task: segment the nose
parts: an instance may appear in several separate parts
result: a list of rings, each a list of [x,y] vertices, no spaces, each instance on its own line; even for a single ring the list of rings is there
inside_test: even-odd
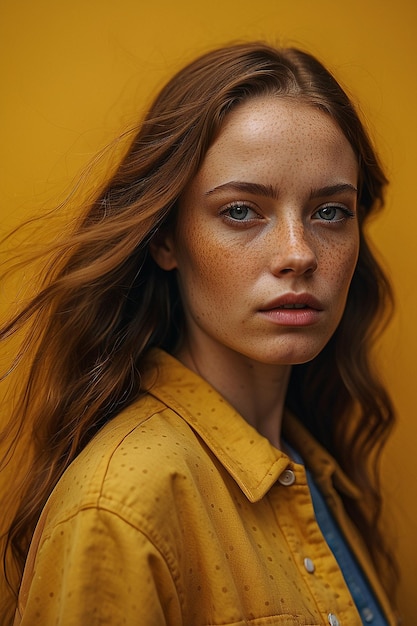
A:
[[[318,263],[315,247],[313,242],[306,232],[304,224],[299,220],[295,221],[288,219],[277,224],[276,231],[273,238],[274,251],[272,257],[272,265],[271,269],[274,275],[278,276],[293,273],[297,275],[311,275],[316,271]]]

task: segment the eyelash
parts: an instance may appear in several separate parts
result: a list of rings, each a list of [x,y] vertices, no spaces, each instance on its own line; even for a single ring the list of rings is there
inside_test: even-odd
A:
[[[251,206],[248,202],[242,201],[236,201],[226,206],[221,212],[221,215],[227,220],[236,224],[237,223],[247,224],[253,221],[258,217],[261,218],[254,207]],[[338,223],[355,217],[355,213],[346,206],[333,203],[328,203],[317,208],[312,215],[314,219],[324,222],[333,223]],[[323,217],[314,217],[322,211],[328,209],[333,209],[342,212],[342,216],[336,219],[326,219]],[[252,211],[256,217],[251,217],[246,220],[247,214],[241,219],[233,218],[229,213],[234,209],[243,209],[248,211],[246,212]]]
[[[325,218],[321,218],[321,221],[326,222],[332,223],[336,223],[342,221],[346,219],[350,219],[355,217],[355,213],[344,205],[340,205],[332,203],[328,203],[330,204],[323,205],[313,213],[313,217],[323,210],[328,209],[333,209],[337,211],[341,211],[344,216],[337,219],[332,219],[326,220]],[[320,218],[315,218],[318,219]]]
[[[231,210],[236,209],[245,209],[254,213],[258,218],[259,215],[254,207],[252,207],[249,203],[242,201],[237,201],[228,205],[221,211],[221,215],[227,219],[235,223],[238,222],[246,223],[251,221],[255,218],[244,219],[240,220],[232,217],[228,214]]]

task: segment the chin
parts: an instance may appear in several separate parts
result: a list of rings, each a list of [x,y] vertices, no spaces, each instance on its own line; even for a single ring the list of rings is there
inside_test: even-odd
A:
[[[325,346],[327,341],[324,343],[320,343],[320,345],[300,346],[280,346],[273,350],[269,350],[258,358],[254,359],[266,364],[275,365],[299,365],[307,363],[311,361],[318,356]]]

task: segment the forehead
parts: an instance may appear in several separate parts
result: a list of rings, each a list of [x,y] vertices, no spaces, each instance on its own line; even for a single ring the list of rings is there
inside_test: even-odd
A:
[[[290,96],[273,95],[250,98],[234,107],[226,116],[214,143],[222,136],[232,134],[238,126],[240,134],[244,130],[244,139],[249,139],[267,127],[268,132],[277,133],[284,136],[288,129],[293,130],[295,125],[299,130],[309,133],[323,133],[324,135],[343,134],[336,122],[329,113],[315,105]]]
[[[279,96],[271,96],[262,98],[253,98],[235,107],[226,117],[216,139],[211,146],[224,146],[231,141],[238,145],[250,142],[252,146],[261,143],[269,143],[267,139],[284,141],[289,145],[286,147],[297,146],[300,140],[305,144],[323,145],[327,143],[337,141],[342,143],[346,142],[346,147],[352,149],[348,141],[334,119],[327,113],[319,108],[292,98]]]
[[[201,169],[222,167],[222,161],[228,161],[228,166],[234,162],[241,165],[246,163],[260,167],[267,162],[275,162],[282,172],[285,162],[310,167],[316,163],[321,167],[345,168],[349,166],[354,168],[357,176],[357,162],[352,147],[337,124],[330,115],[312,105],[290,98],[279,96],[269,96],[251,99],[237,106],[227,115],[217,136],[207,152]]]

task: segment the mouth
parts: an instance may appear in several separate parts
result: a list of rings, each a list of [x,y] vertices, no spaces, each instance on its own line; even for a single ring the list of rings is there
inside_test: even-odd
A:
[[[315,325],[322,318],[323,307],[319,301],[313,296],[309,294],[301,294],[289,293],[281,296],[268,304],[260,310],[260,314],[270,322],[280,326],[301,327]]]
[[[286,304],[275,307],[273,308],[276,309],[308,309],[313,307],[310,307],[306,304],[301,303],[299,304]]]
[[[266,312],[276,310],[305,310],[303,309],[318,311],[322,311],[323,307],[319,301],[315,297],[310,294],[302,293],[303,294],[289,293],[281,296],[272,301],[260,310]]]

